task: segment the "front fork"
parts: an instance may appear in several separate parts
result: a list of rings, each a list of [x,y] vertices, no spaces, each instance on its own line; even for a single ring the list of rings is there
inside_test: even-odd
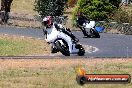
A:
[[[69,50],[71,54],[75,54],[79,52],[79,48],[76,46],[79,44],[74,43],[69,46]]]

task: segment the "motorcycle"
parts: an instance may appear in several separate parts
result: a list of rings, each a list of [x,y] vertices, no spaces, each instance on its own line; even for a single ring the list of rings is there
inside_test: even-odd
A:
[[[77,25],[77,27],[79,27],[83,33],[84,36],[90,38],[100,38],[100,36],[98,32],[95,28],[95,23],[96,25],[95,21],[90,21],[86,19],[81,19],[81,21],[77,15],[77,21],[76,19]]]
[[[79,38],[78,40],[69,29],[64,27],[63,25],[55,22],[54,22],[49,26],[51,27],[45,27],[43,30],[45,36],[45,40],[50,44],[52,45],[53,50],[55,50],[55,53],[60,52],[64,55],[66,56],[70,56],[70,54],[78,54],[79,56],[83,56],[85,53],[85,51],[81,44],[77,43],[79,42]],[[42,24],[43,22],[44,24],[44,22],[47,18],[48,17],[44,17],[43,20]]]

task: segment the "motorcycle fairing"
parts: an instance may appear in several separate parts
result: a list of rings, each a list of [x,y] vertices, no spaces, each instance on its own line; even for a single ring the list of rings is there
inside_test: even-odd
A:
[[[91,21],[88,23],[83,23],[84,28],[88,28],[88,29],[96,27],[95,26],[95,21]]]

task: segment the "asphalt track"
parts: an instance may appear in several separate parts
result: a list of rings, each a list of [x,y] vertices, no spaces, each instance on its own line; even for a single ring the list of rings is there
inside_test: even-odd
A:
[[[128,57],[132,57],[132,35],[115,34],[111,34],[101,33],[100,32],[101,38],[83,38],[83,36],[82,32],[78,31],[73,31],[73,32],[77,38],[79,38],[81,44],[88,45],[98,48],[97,49],[95,52],[86,52],[85,56],[84,57],[112,57],[117,58]],[[3,34],[16,35],[29,37],[41,39],[44,39],[44,37],[42,29],[25,28],[23,28],[11,27],[2,25],[1,27],[0,25],[0,33]],[[64,59],[64,56],[62,55],[54,54],[52,55],[53,54],[49,55],[36,56],[36,58],[50,57],[53,58],[51,57],[58,58],[63,57]],[[73,54],[71,57],[73,56],[76,57]],[[30,58],[30,56],[26,57],[29,58]],[[0,58],[4,58],[2,57],[0,57]],[[7,58],[6,56],[5,58]]]

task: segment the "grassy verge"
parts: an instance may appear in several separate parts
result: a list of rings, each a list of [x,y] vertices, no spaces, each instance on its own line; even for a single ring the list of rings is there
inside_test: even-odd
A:
[[[132,59],[90,59],[91,58],[87,59],[82,58],[82,59],[41,59],[35,60],[37,59],[31,60],[0,60],[0,83],[0,87],[3,88],[45,88],[80,88],[75,79],[76,78],[76,74],[74,69],[79,65],[83,65],[83,66],[90,75],[91,73],[98,74],[108,74],[112,73],[117,74],[122,74],[126,73],[132,75]],[[132,87],[132,83],[128,84],[92,84],[84,85],[82,88],[131,88]]]
[[[13,36],[5,35],[7,36],[3,35],[0,35],[0,56],[10,56],[14,55],[12,56],[23,55],[28,55],[43,54],[50,53],[49,49],[50,50],[49,46],[46,42],[41,40],[33,39],[22,37]]]

